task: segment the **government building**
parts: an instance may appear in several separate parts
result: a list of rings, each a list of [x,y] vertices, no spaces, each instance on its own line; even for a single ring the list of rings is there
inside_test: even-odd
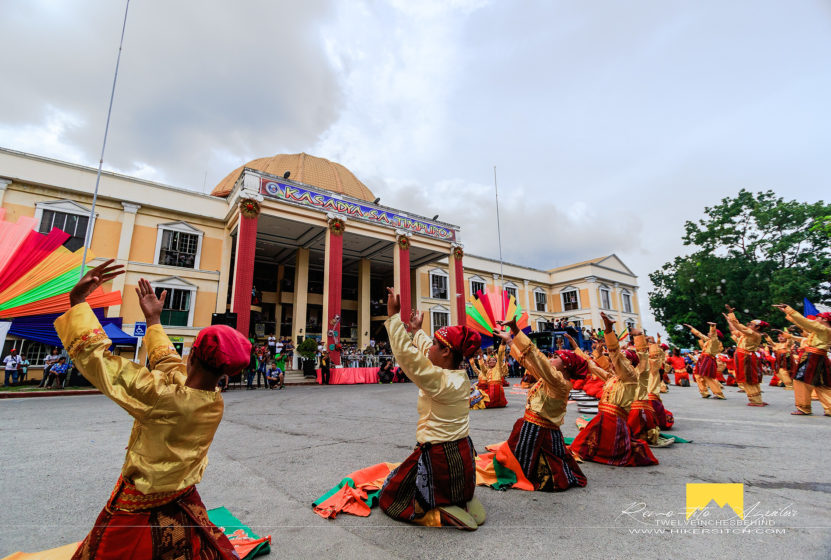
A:
[[[291,337],[295,342],[307,337],[323,339],[335,365],[340,362],[339,345],[365,347],[371,339],[385,340],[385,288],[392,285],[400,294],[405,317],[413,308],[425,312],[424,329],[430,334],[441,326],[465,321],[465,301],[480,289],[502,285],[530,315],[532,329],[543,329],[559,319],[590,328],[601,326],[600,311],[616,316],[619,325],[640,326],[637,276],[614,254],[548,270],[506,263],[492,259],[465,253],[459,226],[385,206],[353,173],[338,163],[306,154],[284,154],[253,160],[230,172],[209,195],[109,172],[102,173],[94,218],[89,219],[97,169],[0,148],[0,205],[12,223],[22,216],[34,217],[41,233],[56,227],[72,235],[64,245],[73,250],[83,246],[87,228],[92,228],[91,251],[97,259],[114,258],[128,270],[111,287],[123,293],[122,306],[107,308],[108,317],[123,317],[122,330],[132,335],[134,322],[143,320],[134,287],[145,276],[158,291],[168,290],[162,321],[175,344],[186,354],[199,329],[235,314],[237,330],[260,339],[272,334]],[[14,346],[26,353],[33,365],[41,364],[48,349],[45,344],[9,336],[2,353]]]

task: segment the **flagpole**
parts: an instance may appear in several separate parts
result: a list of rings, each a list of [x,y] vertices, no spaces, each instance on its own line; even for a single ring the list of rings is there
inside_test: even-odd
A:
[[[117,80],[121,54],[125,32],[130,0],[126,0],[126,3],[121,35],[118,52],[106,121],[102,145],[101,155],[99,161],[91,209],[85,238],[83,255],[80,270],[80,278],[84,277],[88,250],[91,243],[92,230],[95,219],[95,211],[106,145],[115,91]]]
[[[494,175],[494,184],[496,207],[498,242],[500,266],[500,281],[502,285],[500,288],[504,289],[503,259],[502,250],[500,217],[499,210],[498,191],[496,170],[496,166],[493,167]]]

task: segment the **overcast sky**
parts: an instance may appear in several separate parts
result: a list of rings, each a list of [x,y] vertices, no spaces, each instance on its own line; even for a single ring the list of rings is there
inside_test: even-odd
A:
[[[459,224],[467,252],[498,257],[492,167],[497,167],[505,260],[544,269],[615,252],[638,274],[645,327],[655,330],[647,308],[648,274],[687,249],[680,244],[684,220],[701,218],[703,207],[744,189],[772,189],[789,199],[816,200],[827,196],[831,139],[831,2],[816,0],[569,2],[493,1],[305,1],[132,0],[104,168],[206,192],[234,168],[256,157],[303,151],[345,164],[388,205]],[[5,0],[0,7],[0,33],[4,46],[0,61],[0,146],[94,166],[98,161],[125,2],[113,0]]]

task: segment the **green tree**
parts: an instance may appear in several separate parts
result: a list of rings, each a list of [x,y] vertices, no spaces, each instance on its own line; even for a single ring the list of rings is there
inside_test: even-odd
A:
[[[688,331],[678,329],[679,324],[688,323],[702,329],[708,320],[717,322],[721,330],[726,333],[726,323],[722,316],[725,302],[735,307],[740,320],[759,318],[776,325],[785,326],[781,313],[772,309],[772,303],[785,302],[800,309],[804,296],[814,302],[827,302],[831,296],[829,281],[831,274],[831,207],[821,201],[810,203],[786,201],[771,191],[753,193],[742,189],[735,198],[724,198],[718,205],[704,208],[705,217],[697,223],[686,222],[683,243],[696,249],[690,256],[678,257],[649,275],[655,289],[649,293],[650,305],[658,321],[665,326],[673,343],[690,346],[694,341]]]

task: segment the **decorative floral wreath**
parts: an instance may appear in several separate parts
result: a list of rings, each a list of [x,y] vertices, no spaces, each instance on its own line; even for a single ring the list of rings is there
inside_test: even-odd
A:
[[[398,245],[401,250],[408,250],[410,247],[410,243],[409,239],[405,236],[404,237],[403,235],[398,237],[397,241]]]
[[[329,228],[332,234],[339,235],[343,233],[345,229],[345,225],[343,221],[339,218],[333,218],[329,220]]]
[[[248,198],[250,199],[244,199],[240,201],[240,211],[243,216],[249,218],[253,218],[259,215],[260,211],[260,204],[256,200]]]
[[[462,247],[458,246],[456,246],[453,250],[453,255],[455,259],[460,260],[463,258],[464,254]]]

